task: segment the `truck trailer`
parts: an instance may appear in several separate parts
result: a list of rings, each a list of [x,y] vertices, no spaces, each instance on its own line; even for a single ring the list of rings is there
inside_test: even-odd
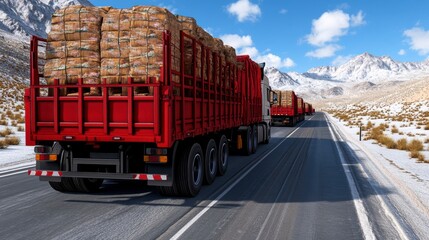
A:
[[[229,60],[223,55],[204,44],[202,40],[180,30],[179,42],[173,44],[174,38],[169,30],[163,30],[162,35],[162,61],[159,68],[153,71],[158,75],[139,81],[132,77],[127,77],[125,82],[113,83],[102,77],[99,82],[92,83],[81,77],[73,84],[65,84],[59,79],[45,80],[43,72],[39,70],[41,50],[48,40],[33,36],[31,40],[30,85],[25,91],[26,131],[26,145],[35,146],[36,169],[27,171],[30,176],[38,176],[41,181],[48,181],[53,189],[63,192],[93,192],[99,189],[104,179],[145,180],[149,186],[157,186],[162,195],[196,196],[204,184],[211,184],[216,177],[226,174],[230,152],[248,155],[255,152],[259,143],[268,143],[270,139],[270,122],[271,89],[263,70],[263,64],[257,64],[248,56],[239,56]],[[179,62],[175,62],[174,44],[179,46]],[[143,94],[137,90],[146,89]]]

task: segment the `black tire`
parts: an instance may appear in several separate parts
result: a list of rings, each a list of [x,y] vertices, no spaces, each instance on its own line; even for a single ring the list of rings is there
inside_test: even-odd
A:
[[[217,172],[219,176],[223,176],[226,173],[228,165],[229,151],[229,147],[227,139],[225,135],[223,135],[219,138],[218,145],[218,153],[217,162],[218,160],[217,168]]]
[[[271,128],[267,126],[267,134],[265,139],[263,143],[265,144],[269,144],[271,137]]]
[[[173,186],[169,187],[162,186],[158,187],[158,190],[161,195],[170,196],[175,196],[179,195],[179,193],[177,189],[176,185],[173,184]]]
[[[248,156],[252,154],[253,144],[253,131],[251,126],[247,126],[246,131],[241,132],[243,133],[242,139],[243,137],[243,155]]]
[[[55,190],[61,192],[74,192],[77,190],[72,178],[63,178],[65,177],[61,178],[61,182],[55,182],[49,181],[50,186]]]
[[[95,192],[99,190],[104,180],[102,179],[84,178],[73,178],[73,181],[76,187],[77,191],[82,192],[88,193]]]
[[[77,190],[72,178],[65,177],[61,177],[61,182],[55,182],[49,181],[49,185],[55,190],[61,192],[76,192]],[[65,170],[65,164],[67,164],[67,160],[69,156],[69,152],[63,150],[61,153],[60,170]]]
[[[204,155],[204,183],[208,185],[212,184],[217,174],[218,156],[218,152],[215,140],[211,139],[210,139],[206,145]]]
[[[258,143],[258,127],[257,125],[253,125],[252,128],[252,134],[253,138],[252,143],[252,153],[255,153],[257,151]]]
[[[204,177],[203,164],[204,166],[204,157],[203,152],[201,146],[197,143],[193,143],[191,147],[189,147],[184,151],[178,164],[178,170],[176,181],[177,186],[179,194],[183,196],[191,197],[196,196],[201,189]]]

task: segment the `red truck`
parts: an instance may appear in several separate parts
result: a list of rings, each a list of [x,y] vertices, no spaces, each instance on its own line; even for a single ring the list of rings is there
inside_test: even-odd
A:
[[[305,105],[305,115],[312,115],[314,111],[313,110],[312,104],[306,102],[304,103]]]
[[[249,56],[237,56],[237,66],[229,63],[221,64],[222,58],[194,38],[181,31],[180,41],[191,41],[193,47],[199,46],[203,53],[192,58],[201,60],[203,70],[210,68],[206,56],[212,56],[219,67],[213,68],[220,77],[220,83],[197,75],[195,68],[192,75],[186,74],[182,63],[180,71],[173,71],[170,66],[171,62],[171,54],[169,32],[165,31],[163,39],[164,45],[164,58],[158,81],[151,79],[145,83],[135,83],[131,77],[126,84],[108,84],[104,78],[100,84],[84,84],[81,78],[76,85],[60,85],[57,79],[50,85],[42,83],[43,74],[38,73],[40,47],[46,40],[34,36],[31,41],[31,69],[30,86],[25,91],[26,131],[26,144],[35,146],[36,169],[27,173],[32,176],[38,176],[41,181],[48,181],[53,189],[63,192],[90,192],[98,190],[105,179],[146,180],[150,186],[157,186],[161,193],[167,195],[195,196],[200,190],[203,183],[211,184],[217,175],[224,175],[228,165],[230,150],[247,155],[255,152],[259,143],[268,143],[270,139],[270,87],[267,79],[263,73],[263,67],[254,62]],[[142,87],[153,88],[153,95],[133,95],[133,89]],[[124,96],[108,95],[110,88],[127,88],[128,95]],[[101,88],[99,96],[90,96],[83,93],[90,87]],[[59,92],[65,88],[73,88],[76,94],[63,96]],[[185,81],[172,81],[173,77],[192,80],[190,85]],[[184,51],[184,44],[180,44],[182,55]]]
[[[304,120],[305,116],[304,117],[305,112],[303,99],[296,96],[295,91],[274,91],[276,94],[276,96],[272,98],[277,100],[274,103],[271,108],[272,116],[272,123],[280,123],[286,125],[293,126],[299,122]]]

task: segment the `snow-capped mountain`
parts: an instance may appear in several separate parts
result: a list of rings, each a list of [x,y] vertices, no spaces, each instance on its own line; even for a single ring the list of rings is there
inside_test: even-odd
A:
[[[62,7],[72,5],[92,5],[89,1],[85,0],[0,0],[0,29],[3,33],[0,32],[0,35],[9,34],[13,35],[22,40],[27,42],[29,35],[37,35],[42,37],[46,37],[47,33],[50,29],[50,19],[55,10]]]
[[[35,35],[43,37],[47,37],[47,32],[50,31],[50,23],[51,17],[56,9],[71,5],[92,5],[89,1],[85,0],[0,0],[0,84],[4,81],[11,81],[19,83],[28,83],[29,73],[29,40],[31,35]],[[0,88],[0,97],[2,92]]]
[[[419,62],[414,63],[408,62],[398,62],[387,56],[379,57],[374,56],[368,53],[364,53],[353,58],[339,67],[329,66],[313,68],[304,73],[300,73],[292,72],[284,73],[274,68],[267,68],[265,72],[270,80],[271,85],[275,89],[290,89],[295,90],[298,94],[308,96],[311,98],[326,98],[334,96],[349,94],[356,94],[377,88],[389,82],[395,83],[402,81],[410,80],[425,76],[429,76],[429,61]]]

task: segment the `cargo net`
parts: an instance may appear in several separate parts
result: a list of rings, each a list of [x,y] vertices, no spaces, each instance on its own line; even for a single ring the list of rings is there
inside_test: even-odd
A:
[[[194,18],[174,15],[164,8],[149,6],[139,6],[128,9],[103,8],[82,6],[70,6],[59,10],[53,14],[51,31],[48,36],[44,74],[48,85],[55,84],[54,80],[58,78],[58,85],[67,85],[59,91],[60,96],[72,96],[78,93],[77,85],[81,80],[83,85],[88,85],[82,92],[86,95],[98,96],[102,94],[99,84],[108,84],[108,95],[128,95],[130,79],[136,84],[145,85],[140,87],[133,87],[133,95],[153,95],[153,85],[159,83],[165,62],[164,33],[170,33],[169,47],[171,56],[168,63],[171,70],[170,80],[173,84],[173,95],[189,97],[203,94],[200,90],[194,91],[189,88],[194,87],[202,88],[203,80],[215,83],[219,89],[231,89],[232,81],[231,73],[237,64],[235,49],[226,45],[219,39],[214,38],[197,24]],[[188,87],[182,92],[181,83]],[[181,30],[185,35],[191,37],[182,37]]]

